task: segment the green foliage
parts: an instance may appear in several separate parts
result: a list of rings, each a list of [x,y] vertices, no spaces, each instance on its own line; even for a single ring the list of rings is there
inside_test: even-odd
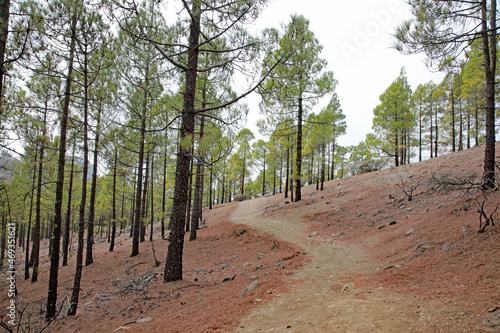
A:
[[[381,148],[387,155],[395,157],[395,164],[398,165],[403,149],[409,148],[407,143],[404,142],[405,137],[411,133],[415,124],[415,118],[410,108],[410,97],[412,92],[407,80],[405,71],[403,67],[399,76],[384,92],[380,97],[380,104],[374,109],[373,128],[384,144]]]

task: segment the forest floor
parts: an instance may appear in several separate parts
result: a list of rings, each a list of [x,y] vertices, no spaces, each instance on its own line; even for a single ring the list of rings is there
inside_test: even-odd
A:
[[[39,282],[22,281],[24,258],[19,248],[17,272],[19,293],[15,301],[20,313],[16,313],[19,331],[82,332],[280,332],[500,332],[500,212],[494,214],[496,224],[479,233],[479,205],[485,202],[483,210],[490,216],[500,202],[500,190],[487,196],[467,187],[481,177],[484,146],[421,162],[325,183],[323,192],[312,185],[302,188],[302,201],[292,202],[280,195],[215,206],[213,210],[205,210],[206,228],[198,230],[198,240],[185,243],[183,281],[163,283],[163,267],[168,241],[158,239],[159,231],[155,229],[154,242],[142,242],[139,256],[130,258],[131,242],[128,233],[118,236],[116,250],[110,254],[106,238],[96,238],[93,264],[84,268],[78,314],[73,317],[66,316],[75,267],[75,256],[59,271],[59,317],[49,324],[43,321],[47,293],[48,261],[46,240],[42,246],[42,262]],[[4,286],[0,291],[0,316],[7,322],[8,287]],[[7,278],[5,270],[0,277],[3,283]],[[497,161],[500,157],[500,144],[497,144]],[[154,256],[161,262],[157,267]],[[407,199],[412,190],[412,201]]]

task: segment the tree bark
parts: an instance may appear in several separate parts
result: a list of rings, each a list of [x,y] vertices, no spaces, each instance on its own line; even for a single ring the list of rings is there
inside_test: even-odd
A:
[[[67,266],[69,247],[70,224],[71,218],[71,205],[73,185],[74,163],[76,140],[76,138],[73,147],[70,175],[68,194],[68,202],[65,222],[65,226],[63,234],[62,255],[62,266]]]
[[[116,195],[117,169],[118,153],[118,149],[119,148],[115,147],[115,152],[113,170],[113,179],[112,192],[113,190],[112,199],[112,227],[110,241],[110,245],[109,252],[113,252],[114,250],[115,241],[116,227]]]
[[[28,223],[28,227],[26,235],[25,252],[25,272],[24,279],[27,280],[30,278],[29,270],[30,264],[30,259],[29,244],[31,232],[32,219],[33,207],[34,191],[31,192],[30,206]],[[33,168],[33,177],[32,186],[33,190],[35,188],[36,176],[36,168],[37,167]],[[35,161],[37,160],[38,150],[37,148],[35,151]]]
[[[490,16],[490,32],[488,32],[487,21],[487,0],[481,0],[482,24],[482,36],[484,63],[486,82],[486,120],[485,124],[486,132],[485,137],[486,141],[485,146],[485,153],[483,177],[483,188],[495,188],[495,97],[495,84],[496,62],[497,58],[496,51],[497,36],[496,27],[496,1],[491,1]]]
[[[59,255],[62,220],[63,189],[64,181],[64,175],[66,151],[66,143],[68,120],[70,99],[71,95],[71,85],[73,74],[73,64],[75,49],[76,33],[77,15],[73,14],[71,25],[71,40],[68,64],[68,70],[66,78],[66,83],[61,123],[59,152],[58,163],[58,173],[56,189],[54,224],[52,236],[53,243],[51,248],[49,276],[49,283],[47,301],[47,305],[46,320],[52,320],[56,315],[57,292],[58,284],[58,277]]]
[[[190,241],[196,240],[197,234],[197,230],[199,226],[199,222],[202,218],[203,189],[204,178],[203,174],[204,172],[204,168],[202,158],[202,152],[200,148],[201,147],[204,134],[204,129],[205,121],[204,117],[201,117],[200,122],[200,131],[198,149],[198,153],[199,159],[197,163],[196,171],[195,184],[194,200],[192,212],[191,222]],[[203,109],[205,106],[205,100],[203,100],[202,107]],[[203,99],[205,96],[205,89],[203,92]]]
[[[4,88],[3,90],[5,71],[5,58],[6,50],[9,28],[10,6],[10,0],[0,0],[0,119],[3,119],[2,112],[3,114],[3,96]]]
[[[144,242],[145,240],[145,236],[146,228],[145,221],[148,214],[147,198],[148,190],[149,168],[149,164],[150,154],[148,153],[147,155],[146,162],[145,177],[143,189],[142,200],[142,209],[141,207],[142,216],[140,224],[140,242]]]
[[[135,210],[134,215],[135,215],[133,227],[133,233],[132,248],[131,257],[136,256],[139,254],[140,233],[142,217],[141,216],[141,201],[142,183],[143,171],[144,157],[145,143],[146,121],[146,106],[143,106],[141,120],[140,141],[139,146],[138,167],[137,180],[135,196]],[[147,97],[147,91],[144,92],[145,97]]]
[[[191,158],[189,154],[194,132],[194,110],[199,50],[198,46],[200,34],[201,0],[194,0],[192,3],[190,32],[189,40],[188,61],[186,75],[186,82],[184,94],[183,111],[181,118],[180,141],[176,166],[175,186],[171,220],[171,230],[169,238],[169,242],[164,271],[164,282],[182,280],[182,259],[184,240],[184,226],[186,218],[186,210],[188,191],[189,169]]]
[[[164,239],[165,237],[165,230],[166,198],[166,193],[167,171],[167,159],[168,141],[166,138],[165,143],[165,151],[163,167],[163,179],[162,200],[162,208],[161,229],[161,238]],[[168,124],[168,117],[166,120],[166,124]]]
[[[37,195],[35,213],[35,224],[33,230],[33,236],[32,243],[33,241],[32,256],[32,264],[33,270],[31,278],[32,283],[37,281],[38,274],[41,233],[41,206],[43,170],[44,156],[44,143],[42,142],[40,146],[39,157],[38,173],[37,188]],[[46,132],[46,125],[47,121],[48,105],[47,100],[45,103],[45,108],[43,126],[43,135],[45,138]]]
[[[154,183],[153,179],[154,173],[153,167],[154,157],[154,150],[153,150],[151,158],[151,164],[150,181],[151,185],[150,188],[151,192],[150,203],[151,212],[150,221],[150,235],[149,240],[151,243],[153,239],[154,225]]]
[[[452,152],[455,152],[456,150],[456,141],[455,122],[455,102],[453,86],[452,85],[451,92],[451,118],[452,125],[451,123],[452,129]]]
[[[95,141],[93,160],[93,173],[92,177],[90,197],[89,214],[89,220],[87,226],[86,257],[85,261],[85,265],[87,266],[93,263],[93,244],[95,213],[96,194],[97,178],[97,173],[98,155],[100,134],[101,112],[101,107],[99,106],[97,117],[97,121]],[[87,95],[88,86],[86,82],[85,95]],[[85,75],[85,79],[87,82],[87,75]],[[87,102],[85,102],[87,108]]]
[[[302,122],[303,114],[302,97],[299,97],[298,115],[297,134],[297,144],[296,142],[297,147],[296,156],[297,154],[296,160],[295,189],[295,202],[300,201],[301,199],[301,177],[302,169],[301,171],[302,161]]]

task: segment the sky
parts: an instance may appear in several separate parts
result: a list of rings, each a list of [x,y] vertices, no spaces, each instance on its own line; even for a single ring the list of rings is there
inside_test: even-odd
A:
[[[323,47],[321,57],[329,62],[327,69],[333,71],[338,83],[336,90],[346,119],[347,127],[346,135],[339,137],[339,144],[344,146],[355,145],[364,140],[368,133],[372,132],[373,109],[379,104],[379,97],[392,82],[398,77],[402,67],[406,69],[408,80],[413,90],[419,85],[432,80],[438,84],[445,75],[429,71],[424,64],[425,55],[404,55],[393,48],[395,28],[404,20],[411,17],[410,9],[405,0],[358,0],[354,1],[322,0],[271,0],[255,23],[260,28],[273,27],[278,28],[289,22],[291,14],[300,14],[310,21],[310,29]],[[256,120],[263,117],[259,112],[258,103],[259,97],[255,94],[244,100],[249,104],[250,111],[246,126],[259,138]],[[312,111],[317,113],[328,104],[331,95],[322,99]]]

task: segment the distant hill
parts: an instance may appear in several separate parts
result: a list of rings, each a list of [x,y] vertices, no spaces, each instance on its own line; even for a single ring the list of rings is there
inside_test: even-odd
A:
[[[13,178],[14,173],[16,169],[16,165],[20,162],[17,158],[15,158],[10,155],[4,155],[0,157],[0,183],[5,182],[10,182]]]

